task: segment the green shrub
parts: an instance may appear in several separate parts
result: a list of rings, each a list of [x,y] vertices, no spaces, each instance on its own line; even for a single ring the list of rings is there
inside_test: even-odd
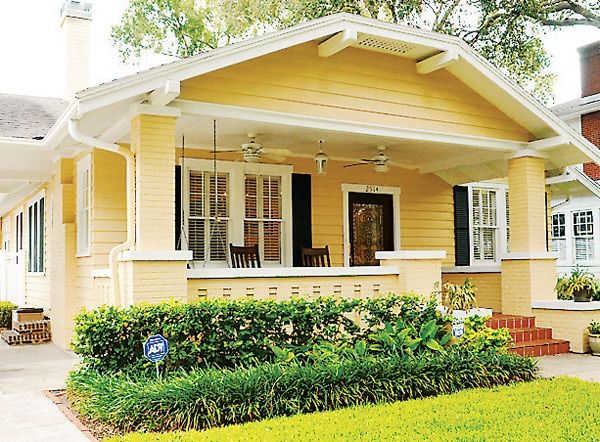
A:
[[[75,321],[74,351],[79,355],[86,366],[103,371],[112,371],[153,369],[152,364],[145,360],[142,354],[143,343],[150,334],[161,333],[169,340],[169,353],[164,363],[166,369],[209,367],[233,367],[271,361],[274,359],[273,346],[290,349],[297,352],[324,341],[333,342],[368,340],[370,334],[387,323],[395,323],[399,319],[417,331],[430,320],[443,321],[436,309],[437,304],[434,299],[428,300],[412,295],[391,295],[375,299],[350,299],[325,297],[314,300],[300,299],[278,302],[270,300],[210,300],[190,304],[164,303],[153,305],[137,305],[124,309],[108,306],[79,314]]]
[[[458,346],[467,350],[476,352],[487,351],[507,351],[511,342],[511,338],[509,330],[505,328],[494,329],[487,327],[486,322],[487,318],[479,316],[473,316],[465,319],[465,331],[462,337],[456,342]]]
[[[10,329],[12,326],[12,310],[17,308],[17,305],[7,301],[0,301],[0,328],[5,328]]]
[[[72,372],[68,380],[68,396],[75,409],[89,418],[109,424],[121,430],[168,431],[180,429],[200,429],[304,413],[336,409],[344,407],[404,400],[450,393],[473,387],[487,387],[534,379],[537,373],[536,362],[532,359],[504,353],[484,352],[445,351],[416,357],[406,357],[344,359],[330,364],[263,364],[247,369],[206,369],[171,375],[164,379],[156,379],[148,375],[102,374],[90,369]]]

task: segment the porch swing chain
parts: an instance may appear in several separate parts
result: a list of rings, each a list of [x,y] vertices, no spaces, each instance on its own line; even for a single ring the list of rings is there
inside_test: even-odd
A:
[[[185,204],[181,204],[181,224],[180,233],[177,244],[177,249],[181,251],[182,241],[182,236],[184,240],[187,247],[188,243],[189,244],[186,232]],[[185,165],[185,158],[186,160],[185,151],[185,134],[182,134],[182,159],[180,181],[181,181],[180,188],[183,189],[184,177],[186,172]],[[192,258],[192,267],[194,262]]]
[[[222,247],[222,249],[225,253],[225,259],[229,267],[230,265],[226,245],[219,226],[220,220],[218,209],[218,188],[217,165],[217,120],[213,119],[213,168],[214,190],[214,204],[215,222],[210,231],[209,238],[209,245],[214,235],[216,237]],[[211,254],[212,252],[210,245],[208,250],[209,254],[209,258],[212,258]],[[203,264],[206,265],[206,259]],[[214,234],[216,229],[216,235]]]

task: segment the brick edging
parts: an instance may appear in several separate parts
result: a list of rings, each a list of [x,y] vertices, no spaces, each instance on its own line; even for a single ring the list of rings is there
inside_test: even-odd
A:
[[[86,427],[72,411],[58,398],[54,392],[60,390],[43,390],[44,395],[51,400],[53,404],[57,406],[60,411],[77,427],[77,429],[81,431],[83,435],[93,442],[100,442],[92,433],[90,429]]]

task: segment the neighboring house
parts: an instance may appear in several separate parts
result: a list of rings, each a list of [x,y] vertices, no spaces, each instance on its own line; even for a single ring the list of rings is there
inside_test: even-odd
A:
[[[20,247],[19,269],[4,272],[5,285],[16,288],[15,277],[23,278],[22,291],[6,290],[2,296],[45,307],[52,320],[53,340],[66,346],[72,332],[73,316],[81,309],[106,304],[121,305],[172,298],[185,301],[209,297],[280,298],[324,295],[361,296],[410,291],[429,295],[442,281],[472,278],[480,289],[479,304],[507,314],[538,315],[540,323],[556,327],[569,318],[542,307],[554,303],[555,259],[547,250],[545,172],[600,158],[595,147],[512,82],[458,38],[345,14],[337,14],[248,40],[77,92],[42,140],[26,140],[10,133],[0,138],[1,174],[9,174],[16,189],[7,189],[0,210],[7,263]],[[91,15],[85,4],[69,1],[63,12],[67,33],[68,90],[79,90],[86,76],[86,49],[72,42],[85,41]],[[258,246],[263,268],[230,268],[228,244]],[[332,268],[300,268],[300,246],[326,246],[330,249]],[[500,184],[470,191],[463,184],[492,180]],[[508,187],[510,231],[504,231],[506,204],[501,188]]]
[[[600,277],[600,183],[600,167],[592,162],[567,168],[563,174],[549,178],[552,200],[551,230],[553,249],[557,254],[558,259],[557,264],[559,273],[569,273],[576,267],[585,268]],[[561,118],[595,145],[600,147],[600,41],[579,49],[581,62],[582,97],[553,107],[553,112]]]

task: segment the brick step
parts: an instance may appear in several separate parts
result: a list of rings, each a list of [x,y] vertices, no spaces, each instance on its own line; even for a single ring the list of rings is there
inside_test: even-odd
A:
[[[522,356],[530,356],[534,357],[552,355],[564,353],[569,353],[570,345],[569,341],[558,339],[544,339],[542,340],[523,342],[513,344],[513,347],[509,349],[510,352],[518,354]]]
[[[509,332],[514,343],[530,342],[535,341],[550,339],[552,339],[552,329],[548,328],[532,327],[527,328],[519,328],[509,329]]]
[[[519,316],[509,315],[495,314],[492,318],[486,322],[487,326],[493,329],[503,328],[514,329],[522,329],[535,327],[535,317]]]

